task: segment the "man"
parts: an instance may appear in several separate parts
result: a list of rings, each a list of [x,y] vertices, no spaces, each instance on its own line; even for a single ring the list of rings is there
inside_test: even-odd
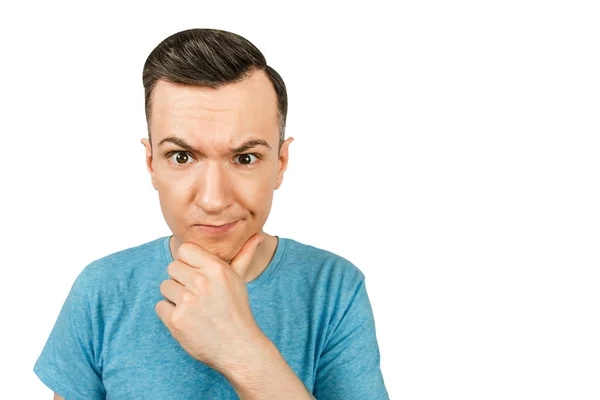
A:
[[[147,58],[143,73],[149,139],[142,139],[153,187],[157,190],[163,215],[173,234],[90,262],[76,279],[33,372],[60,398],[70,399],[320,399],[388,399],[383,380],[373,317],[362,272],[347,260],[332,253],[293,240],[267,234],[262,229],[269,215],[274,191],[280,187],[287,165],[291,138],[283,140],[288,103],[285,85],[278,73],[268,66],[262,53],[246,39],[229,32],[207,29],[192,29],[172,35],[159,44]]]

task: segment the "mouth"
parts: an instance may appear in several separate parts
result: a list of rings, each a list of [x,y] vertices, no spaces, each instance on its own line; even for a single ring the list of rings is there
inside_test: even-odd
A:
[[[237,224],[238,221],[220,225],[207,225],[197,224],[193,226],[193,228],[205,233],[225,233],[229,231],[234,228]]]

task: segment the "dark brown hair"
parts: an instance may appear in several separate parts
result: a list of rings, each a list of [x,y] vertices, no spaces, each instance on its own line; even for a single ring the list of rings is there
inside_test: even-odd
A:
[[[283,79],[274,69],[267,65],[265,57],[250,41],[234,33],[215,29],[189,29],[174,34],[168,37],[155,47],[146,60],[143,71],[143,82],[145,93],[145,109],[149,140],[151,144],[151,136],[149,124],[151,112],[152,91],[158,80],[162,80],[170,82],[216,88],[226,84],[238,82],[244,79],[254,71],[259,70],[264,71],[273,85],[277,96],[279,133],[279,149],[284,140],[287,111],[287,93]]]

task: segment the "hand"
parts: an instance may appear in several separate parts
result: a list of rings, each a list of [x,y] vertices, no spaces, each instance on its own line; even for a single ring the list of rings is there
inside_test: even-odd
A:
[[[180,246],[177,253],[177,259],[168,265],[168,273],[173,278],[161,282],[160,292],[175,305],[163,300],[159,301],[155,306],[156,313],[185,351],[193,357],[220,372],[245,361],[254,345],[265,337],[256,323],[250,308],[247,289],[243,277],[263,239],[258,233],[247,241],[237,255],[229,264],[197,245],[187,242]]]

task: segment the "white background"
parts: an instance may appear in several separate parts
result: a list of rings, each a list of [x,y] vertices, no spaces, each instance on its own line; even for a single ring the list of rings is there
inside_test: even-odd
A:
[[[375,317],[384,378],[391,399],[600,399],[600,212],[599,111],[600,104],[599,13],[593,1],[433,1],[341,3],[273,2],[149,2],[89,3],[25,2],[0,8],[1,215],[2,263],[0,371],[2,398],[49,399],[53,396],[32,371],[73,282],[85,265],[102,256],[170,234],[148,175],[140,139],[146,135],[143,107],[142,66],[149,52],[166,36],[186,28],[203,27],[234,31],[254,43],[286,81],[289,98],[287,135],[295,137],[283,186],[276,193],[266,231],[333,251],[352,261],[364,272]]]

